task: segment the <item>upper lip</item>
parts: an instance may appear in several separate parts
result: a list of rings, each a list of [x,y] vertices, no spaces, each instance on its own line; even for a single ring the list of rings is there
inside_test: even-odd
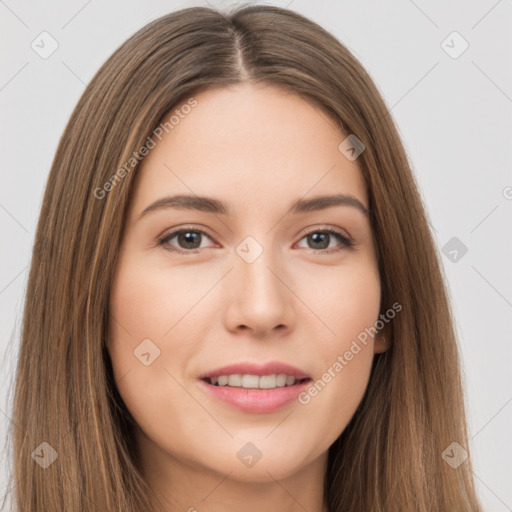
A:
[[[297,379],[306,379],[311,377],[306,372],[298,368],[288,364],[276,361],[272,361],[264,364],[249,362],[228,365],[206,372],[199,376],[200,379],[204,379],[223,375],[244,374],[261,376],[265,375],[282,374],[295,377]]]

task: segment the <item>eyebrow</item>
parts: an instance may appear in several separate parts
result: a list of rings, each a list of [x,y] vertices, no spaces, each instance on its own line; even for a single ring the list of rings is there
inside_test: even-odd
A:
[[[183,195],[185,194],[164,197],[157,200],[144,209],[140,215],[139,219],[151,212],[162,209],[166,209],[170,208],[188,210],[194,210],[222,215],[231,216],[232,212],[228,206],[220,200],[208,197],[193,195]],[[298,214],[321,210],[336,206],[349,206],[357,209],[367,216],[370,216],[370,211],[356,197],[346,194],[338,194],[334,195],[326,195],[318,196],[308,199],[299,199],[292,204],[288,212],[292,214]]]

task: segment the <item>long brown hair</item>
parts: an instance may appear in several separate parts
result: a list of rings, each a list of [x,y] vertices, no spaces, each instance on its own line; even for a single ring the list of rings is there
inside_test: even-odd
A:
[[[397,300],[403,307],[392,323],[391,349],[375,356],[368,388],[351,422],[329,450],[325,489],[330,512],[480,511],[469,458],[456,467],[446,461],[445,450],[468,450],[465,413],[457,343],[441,267],[415,180],[392,118],[371,78],[348,49],[326,30],[291,10],[268,6],[242,6],[228,13],[202,7],[187,8],[161,17],[145,26],[121,45],[92,78],[73,112],[58,145],[47,183],[38,225],[27,288],[13,406],[13,486],[16,509],[25,512],[150,511],[150,491],[139,468],[131,418],[116,389],[106,345],[109,293],[130,192],[138,163],[131,160],[172,107],[208,87],[224,87],[244,81],[279,86],[313,100],[336,120],[345,136],[354,133],[366,148],[357,160],[367,187],[374,235],[379,256],[383,313]],[[38,456],[50,460],[56,453],[57,459],[45,469],[35,461]]]

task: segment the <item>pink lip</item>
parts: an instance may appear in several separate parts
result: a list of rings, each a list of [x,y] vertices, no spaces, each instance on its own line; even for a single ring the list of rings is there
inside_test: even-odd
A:
[[[221,375],[242,374],[259,375],[257,376],[277,374],[285,374],[289,376],[293,376],[297,379],[311,378],[308,374],[300,369],[285,363],[274,361],[265,364],[249,363],[231,364],[205,373],[199,376],[200,380],[209,377],[217,377]]]
[[[205,390],[218,400],[235,407],[245,412],[256,413],[270,413],[275,411],[296,400],[298,394],[309,385],[310,379],[294,385],[272,389],[252,389],[213,385],[204,380],[200,380],[199,383]]]
[[[311,380],[310,376],[305,372],[293,366],[278,362],[270,362],[265,364],[245,363],[228,365],[203,374],[199,378],[199,383],[205,391],[218,400],[245,412],[256,413],[271,413],[287,405],[295,400],[300,392],[308,386]],[[205,379],[211,377],[217,377],[221,375],[230,375],[232,374],[268,375],[277,374],[285,374],[289,376],[293,376],[297,379],[308,379],[300,383],[289,386],[272,389],[254,389],[212,385]]]

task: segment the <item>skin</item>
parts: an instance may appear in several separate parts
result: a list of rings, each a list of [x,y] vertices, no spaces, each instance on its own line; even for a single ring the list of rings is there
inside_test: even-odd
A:
[[[110,298],[108,348],[119,393],[138,425],[136,439],[147,481],[170,511],[205,510],[213,512],[246,511],[325,511],[323,484],[328,449],[351,420],[367,388],[373,356],[387,347],[378,334],[305,406],[296,401],[272,413],[246,413],[218,401],[200,388],[198,375],[230,363],[280,361],[304,369],[316,382],[361,333],[379,319],[380,283],[375,247],[369,218],[356,208],[344,205],[300,214],[285,214],[296,199],[338,193],[353,195],[368,209],[368,198],[357,160],[349,161],[337,148],[345,136],[336,122],[314,103],[278,87],[241,84],[227,88],[208,89],[194,96],[199,103],[146,155],[138,171],[126,220]],[[158,209],[138,218],[146,207],[164,196],[183,193],[218,198],[230,206],[232,216],[173,208]],[[147,367],[134,356],[134,350],[147,338],[160,350],[160,355]],[[248,235],[254,238],[264,251],[250,264],[235,251]],[[260,460],[250,468],[241,463],[236,453],[249,441],[263,454]],[[306,235],[322,233],[325,227],[335,228],[356,243],[349,249],[334,235],[328,235],[324,246]],[[158,238],[184,227],[207,232],[185,241],[176,236],[159,246]],[[184,253],[168,251],[166,245]]]

